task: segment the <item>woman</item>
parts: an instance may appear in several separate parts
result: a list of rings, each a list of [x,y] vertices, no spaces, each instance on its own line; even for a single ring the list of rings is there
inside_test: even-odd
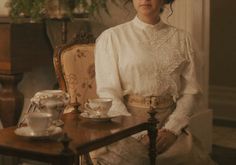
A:
[[[160,14],[165,4],[172,4],[175,0],[133,0],[133,4],[137,14],[135,18],[129,22],[113,27],[103,32],[96,41],[95,59],[96,73],[97,92],[100,97],[109,97],[113,98],[113,104],[109,112],[112,115],[140,115],[150,107],[147,103],[151,96],[155,96],[158,101],[158,120],[159,118],[157,145],[158,155],[157,160],[159,165],[184,164],[188,165],[199,164],[214,164],[202,150],[198,140],[192,137],[190,132],[185,129],[188,125],[190,118],[195,111],[197,104],[202,93],[197,76],[198,67],[197,69],[198,62],[196,53],[192,45],[189,35],[183,31],[163,23],[160,18]],[[100,164],[123,164],[136,164],[134,165],[148,164],[147,149],[147,138],[146,131],[107,147],[107,150],[95,156],[95,160]]]

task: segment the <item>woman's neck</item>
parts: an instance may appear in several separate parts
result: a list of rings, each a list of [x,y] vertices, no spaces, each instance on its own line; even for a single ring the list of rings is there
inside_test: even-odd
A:
[[[160,21],[160,17],[159,16],[157,17],[153,17],[145,16],[147,17],[143,16],[137,15],[140,20],[148,24],[155,25],[156,24]]]

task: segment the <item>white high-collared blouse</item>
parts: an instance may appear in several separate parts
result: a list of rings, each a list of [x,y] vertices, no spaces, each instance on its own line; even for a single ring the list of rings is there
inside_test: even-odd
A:
[[[197,70],[197,60],[195,51],[193,48],[189,35],[185,32],[169,25],[165,24],[161,21],[155,25],[151,25],[143,22],[136,16],[134,19],[126,23],[110,28],[102,33],[96,41],[95,58],[96,79],[97,87],[97,92],[100,97],[111,97],[114,101],[109,113],[115,115],[120,114],[125,115],[129,115],[127,109],[122,100],[124,95],[133,94],[144,96],[152,96],[150,95],[160,96],[166,94],[171,94],[177,103],[177,106],[175,110],[170,116],[164,127],[165,128],[177,134],[180,134],[182,128],[188,124],[189,118],[193,113],[195,99],[194,95],[200,93],[201,91],[196,72]]]

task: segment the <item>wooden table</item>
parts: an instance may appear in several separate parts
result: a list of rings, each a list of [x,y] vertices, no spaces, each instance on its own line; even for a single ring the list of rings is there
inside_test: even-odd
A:
[[[152,117],[148,119],[148,113],[146,118],[137,116],[125,117],[121,117],[115,118],[108,122],[96,122],[80,118],[78,113],[70,113],[63,116],[64,125],[63,130],[71,139],[68,149],[59,142],[55,140],[42,140],[34,141],[20,137],[14,134],[15,127],[7,128],[0,130],[0,154],[8,155],[35,160],[52,163],[54,165],[72,165],[76,154],[81,155],[107,145],[144,130],[148,130],[151,139],[150,144],[150,149],[149,153],[150,159],[150,164],[154,165],[156,156],[156,138],[157,134],[156,129],[156,121],[154,117],[155,113],[150,113]]]

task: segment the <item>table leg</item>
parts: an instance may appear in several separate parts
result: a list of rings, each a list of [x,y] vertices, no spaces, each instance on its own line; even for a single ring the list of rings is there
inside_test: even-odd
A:
[[[52,165],[74,165],[75,161],[75,155],[73,151],[68,148],[67,149],[66,151],[64,147],[64,150],[62,151],[60,156],[56,159],[52,161]]]
[[[63,147],[62,152],[61,150],[61,155],[58,160],[54,160],[56,161],[51,164],[55,165],[73,165],[75,161],[75,153],[69,148],[69,144],[72,139],[70,137],[69,138],[67,133],[64,133],[62,137],[58,140],[62,143]]]
[[[156,159],[157,153],[156,144],[157,132],[157,128],[151,125],[150,124],[148,132],[149,140],[149,153],[150,165],[155,165],[156,163]]]
[[[149,125],[148,128],[149,144],[149,151],[150,165],[155,165],[156,163],[157,150],[156,145],[156,141],[158,134],[157,129],[157,125],[158,121],[155,117],[155,116],[157,112],[155,109],[155,108],[152,103],[152,99],[151,102],[151,107],[149,112],[148,110],[148,112],[150,116],[150,118],[148,120]]]
[[[73,165],[74,163],[74,155],[72,154],[62,154],[60,158],[52,162],[52,165]]]

